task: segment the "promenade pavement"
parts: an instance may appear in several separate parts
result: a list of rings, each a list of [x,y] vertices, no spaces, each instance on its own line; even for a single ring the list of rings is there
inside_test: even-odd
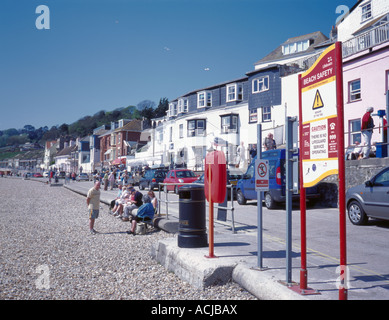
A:
[[[257,254],[257,226],[246,225],[233,234],[230,224],[215,220],[214,227],[214,252],[215,258],[207,258],[210,252],[209,247],[197,248],[179,248],[177,242],[177,237],[160,241],[154,245],[151,251],[152,257],[182,279],[199,288],[206,286],[221,284],[232,280],[251,293],[259,299],[268,300],[339,300],[339,291],[337,287],[337,275],[334,271],[339,262],[322,255],[309,252],[308,273],[308,289],[302,292],[299,288],[300,265],[293,265],[292,270],[292,283],[287,285],[285,250],[285,241],[267,234],[263,235],[263,270],[259,270]],[[381,299],[387,295],[385,285],[381,287],[353,287],[348,290],[348,300],[368,300]],[[177,232],[179,214],[178,209],[178,204],[170,204],[168,217],[162,212],[162,218],[157,226],[168,232]],[[68,189],[83,195],[92,187],[93,182],[71,182],[63,185]],[[108,204],[116,197],[117,189],[104,191],[102,187],[101,202]],[[292,255],[296,264],[296,260],[300,255],[300,248],[293,244]]]

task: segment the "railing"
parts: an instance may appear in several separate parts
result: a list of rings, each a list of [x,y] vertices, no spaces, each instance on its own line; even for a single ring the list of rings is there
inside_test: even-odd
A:
[[[362,51],[373,47],[383,43],[389,40],[389,22],[374,28],[371,30],[347,41],[343,42],[343,58],[345,58]]]
[[[168,192],[167,187],[168,185],[173,186],[180,185],[178,186],[187,185],[199,185],[203,186],[203,184],[189,183],[159,183],[158,210],[158,216],[161,216],[161,203],[165,203],[166,215],[166,219],[169,219],[169,204],[175,203],[179,203],[179,200],[169,200],[168,197]],[[228,202],[227,200],[227,205],[226,207],[222,205],[215,205],[214,203],[214,208],[219,209],[230,211],[231,211],[231,224],[232,232],[235,233],[234,208],[234,186],[232,185],[227,185],[227,191],[230,190],[231,194],[230,193],[231,206],[228,206]],[[161,192],[165,192],[165,199],[162,199]],[[208,206],[208,204],[206,200],[206,206]]]

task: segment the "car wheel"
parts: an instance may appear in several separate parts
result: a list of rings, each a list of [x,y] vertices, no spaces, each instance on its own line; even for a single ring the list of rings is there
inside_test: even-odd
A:
[[[237,193],[237,201],[239,205],[246,205],[247,201],[247,200],[244,196],[241,190],[238,190]]]
[[[266,194],[265,192],[265,200],[264,198],[266,208],[268,209],[272,209],[276,208],[276,200],[275,202],[271,195],[271,194],[267,192]]]
[[[348,206],[348,216],[350,221],[355,225],[363,225],[367,223],[368,218],[364,211],[364,210],[359,202],[355,200],[352,200]]]

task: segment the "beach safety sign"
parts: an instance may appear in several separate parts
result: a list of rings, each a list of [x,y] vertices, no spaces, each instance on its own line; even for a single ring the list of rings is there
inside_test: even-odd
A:
[[[301,75],[299,87],[301,96],[300,105],[302,117],[300,127],[302,131],[302,137],[301,150],[303,186],[307,188],[315,185],[327,176],[338,173],[338,159],[337,138],[337,129],[338,121],[337,110],[336,59],[335,45],[332,45],[324,51],[311,68]]]

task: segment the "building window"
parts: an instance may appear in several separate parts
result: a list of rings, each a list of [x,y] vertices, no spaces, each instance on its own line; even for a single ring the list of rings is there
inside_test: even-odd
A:
[[[186,99],[182,98],[178,100],[178,113],[184,113],[188,112],[188,99]]]
[[[180,124],[179,127],[179,138],[183,138],[183,129],[184,125],[182,124]]]
[[[253,108],[255,109],[249,109],[249,123],[257,123],[258,118],[257,115],[257,108]]]
[[[252,81],[252,93],[257,93],[269,90],[269,76],[267,76],[263,77],[257,78]]]
[[[212,105],[212,93],[208,91],[202,91],[204,92],[199,92],[197,96],[198,98],[198,108],[209,107],[213,106]]]
[[[221,116],[221,132],[224,133],[238,133],[238,115],[231,115],[233,114],[229,115]]]
[[[271,107],[267,106],[269,107],[263,107],[262,110],[262,122],[267,122],[271,121]]]
[[[169,142],[172,142],[173,138],[173,127],[170,127],[169,132]]]
[[[177,104],[176,102],[174,103],[170,103],[169,106],[168,116],[170,117],[178,115],[177,114]]]
[[[227,85],[226,90],[227,88],[227,95],[226,100],[227,102],[236,101],[241,101],[243,98],[243,85],[241,84],[229,84],[231,85]]]
[[[355,119],[353,120],[349,120],[349,137],[350,145],[355,145],[355,143],[357,140],[360,144],[361,142],[361,120],[359,119]]]
[[[361,7],[362,13],[361,17],[361,21],[363,22],[371,18],[372,16],[372,11],[371,2],[369,2]]]
[[[361,100],[361,82],[359,78],[358,80],[356,80],[349,82],[349,102],[353,102],[359,100]]]
[[[189,120],[188,123],[188,127],[187,134],[188,132],[188,137],[201,136],[205,136],[205,120],[203,119],[198,119],[196,120]]]
[[[309,40],[303,40],[305,41],[301,41],[283,45],[282,48],[282,53],[285,55],[287,55],[305,51],[306,50],[309,48],[310,42]]]

